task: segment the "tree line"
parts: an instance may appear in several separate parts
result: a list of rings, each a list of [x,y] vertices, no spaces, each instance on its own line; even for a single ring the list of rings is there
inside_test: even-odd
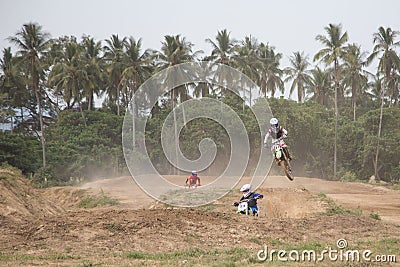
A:
[[[74,141],[66,133],[77,136],[85,133],[87,138],[99,138],[99,144],[104,144],[100,154],[109,149],[115,149],[115,171],[120,170],[121,159],[120,138],[112,139],[108,146],[104,142],[110,135],[91,125],[98,123],[110,128],[127,110],[134,94],[145,80],[161,70],[184,62],[203,61],[224,64],[242,72],[258,85],[261,94],[268,98],[274,114],[302,140],[302,131],[309,133],[315,139],[307,139],[306,148],[293,143],[295,155],[304,153],[304,169],[320,168],[318,175],[337,178],[348,170],[360,176],[359,166],[364,170],[363,176],[374,172],[376,177],[395,179],[400,158],[397,146],[392,146],[390,161],[387,157],[387,143],[398,141],[398,128],[394,128],[392,133],[385,131],[398,123],[400,67],[398,32],[389,28],[380,27],[372,35],[372,53],[366,53],[357,43],[350,43],[348,33],[343,31],[341,25],[330,24],[314,39],[322,46],[311,59],[301,51],[293,52],[289,57],[290,66],[282,67],[281,62],[283,55],[268,43],[260,42],[250,35],[241,40],[234,40],[226,29],[217,32],[216,37],[205,39],[212,49],[209,55],[194,50],[194,44],[181,35],[165,35],[160,50],[142,49],[142,39],[113,35],[108,39],[100,41],[86,35],[79,39],[74,36],[64,36],[54,39],[36,23],[28,23],[7,40],[17,48],[15,54],[10,47],[4,49],[0,61],[0,105],[2,122],[8,124],[11,133],[3,134],[2,161],[18,158],[10,155],[11,148],[7,146],[23,137],[40,140],[40,148],[33,148],[35,159],[30,171],[40,169],[44,174],[49,170],[48,157],[54,172],[59,173],[66,168],[54,170],[55,159],[60,155],[56,148],[66,149],[65,142],[71,147],[63,155],[69,157],[68,163],[72,170],[63,175],[85,175],[75,171],[89,165],[88,161],[93,161],[93,155],[77,163],[69,153],[79,158],[88,151],[79,151],[71,144],[85,146],[83,142]],[[160,118],[174,106],[191,98],[212,97],[221,99],[235,106],[235,97],[222,88],[208,84],[175,87],[167,99],[163,99],[152,113],[155,129],[160,126]],[[297,102],[275,98],[277,92],[284,93],[286,83],[291,96],[297,89]],[[156,150],[152,156],[164,170],[168,166]],[[95,97],[104,99],[102,110],[95,110],[94,103]],[[358,140],[342,139],[346,132],[353,132]],[[367,68],[373,62],[377,63],[376,73],[367,72]],[[388,116],[394,119],[396,123],[384,124]],[[81,129],[72,134],[74,125]],[[156,148],[159,140],[150,141]],[[304,121],[304,116],[315,123]],[[307,109],[312,115],[304,115]],[[111,121],[108,116],[117,116]]]

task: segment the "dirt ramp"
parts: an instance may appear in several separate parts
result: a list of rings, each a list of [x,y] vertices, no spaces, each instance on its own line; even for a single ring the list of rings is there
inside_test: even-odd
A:
[[[35,217],[43,217],[56,214],[63,212],[62,208],[45,197],[42,194],[40,190],[34,188],[31,181],[23,177],[19,171],[10,169],[0,169],[0,214],[3,218],[7,218],[16,221],[20,221],[34,218]]]
[[[262,203],[260,207],[265,208],[266,216],[270,218],[303,218],[311,215],[316,213],[325,212],[326,208],[325,204],[319,199],[306,190],[304,189],[290,188],[292,189],[284,188],[272,188],[268,189],[261,189],[260,192],[263,192],[265,196],[265,203]]]
[[[45,194],[46,199],[50,201],[58,206],[62,207],[64,209],[69,209],[76,208],[84,197],[88,196],[88,192],[85,190],[70,186],[67,186],[63,187],[54,187],[48,188],[42,191],[43,194]]]
[[[281,176],[269,176],[261,186],[261,189],[272,189],[277,190],[281,189],[290,190],[302,189],[307,191],[314,195],[323,194],[332,199],[339,205],[341,205],[347,209],[358,210],[367,215],[378,215],[382,220],[400,225],[400,190],[394,190],[377,185],[373,185],[364,183],[350,182],[331,181],[315,178],[296,177],[296,179],[292,182]],[[290,202],[297,206],[297,201],[287,201]],[[288,197],[293,200],[289,193]],[[290,205],[285,208],[291,209]],[[307,206],[300,208],[302,209],[307,208]]]

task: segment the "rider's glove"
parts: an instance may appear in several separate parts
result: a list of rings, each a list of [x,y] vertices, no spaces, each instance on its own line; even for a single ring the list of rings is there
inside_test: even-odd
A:
[[[286,134],[282,134],[284,135],[281,137],[286,138],[287,138],[287,135]]]
[[[235,206],[239,206],[239,203],[238,202],[234,202],[233,205],[233,206],[237,207]]]

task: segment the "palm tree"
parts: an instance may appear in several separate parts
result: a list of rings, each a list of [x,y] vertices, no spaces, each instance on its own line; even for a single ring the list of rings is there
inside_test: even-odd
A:
[[[334,102],[333,97],[334,99],[334,92],[331,85],[332,79],[331,70],[322,70],[317,66],[315,69],[311,70],[311,78],[309,86],[307,89],[308,93],[312,94],[311,100],[313,100],[322,105],[326,107],[330,106],[330,104]]]
[[[292,56],[290,57],[290,61],[291,67],[287,67],[284,71],[287,76],[285,82],[290,81],[288,80],[293,80],[290,90],[290,96],[293,92],[295,87],[297,86],[298,98],[298,102],[301,103],[304,101],[305,95],[305,88],[309,85],[311,80],[310,71],[308,68],[311,65],[308,61],[308,57],[304,56],[304,52],[294,52]]]
[[[213,61],[217,63],[226,65],[230,66],[233,52],[236,41],[230,38],[230,32],[229,32],[225,29],[221,31],[218,31],[215,42],[209,38],[205,41],[211,44],[212,48],[210,59]]]
[[[259,69],[263,68],[258,56],[258,43],[256,39],[251,37],[252,36],[248,36],[242,41],[241,41],[240,45],[235,46],[235,52],[232,58],[233,60],[233,66],[238,70],[248,76],[252,81],[256,83],[260,80]],[[251,89],[251,84],[242,84],[241,87],[245,88],[250,85],[249,92],[249,103],[251,106],[252,98]],[[245,97],[245,93],[243,96]]]
[[[260,79],[259,83],[261,92],[266,96],[267,92],[270,92],[273,98],[277,89],[279,89],[281,93],[284,93],[284,83],[281,78],[283,74],[283,70],[279,68],[281,57],[282,59],[282,53],[275,53],[274,48],[275,47],[271,47],[267,44],[261,43],[259,47],[258,55],[261,62],[261,72]]]
[[[384,29],[383,27],[379,27],[378,32],[373,34],[373,40],[374,46],[373,51],[369,57],[368,56],[367,63],[369,64],[376,58],[380,56],[379,60],[378,69],[377,71],[384,75],[384,84],[388,91],[391,91],[391,98],[394,98],[396,104],[399,97],[395,97],[398,93],[398,88],[394,87],[395,83],[392,82],[392,76],[394,70],[400,70],[400,60],[398,55],[395,49],[400,46],[400,41],[395,41],[396,37],[399,35],[400,31],[394,31],[390,28]]]
[[[209,56],[209,60],[211,60],[215,64],[223,64],[228,66],[232,66],[233,62],[232,57],[234,52],[236,41],[230,37],[230,33],[225,29],[221,31],[218,31],[214,41],[208,38],[206,42],[210,43],[212,47],[211,56]],[[220,67],[218,66],[216,71],[217,77],[214,78],[222,85],[225,81],[228,87],[232,86],[231,85],[232,77],[226,77],[222,75],[227,73],[220,71]],[[227,92],[225,88],[221,86],[220,91],[222,95],[225,95]]]
[[[146,79],[150,77],[152,71],[151,66],[151,62],[150,51],[148,50],[141,54],[141,38],[137,41],[131,36],[128,41],[125,45],[126,49],[126,55],[124,58],[124,69],[122,73],[121,78],[120,84],[122,93],[126,96],[126,104],[131,103],[132,114],[133,122],[132,120],[133,132],[133,146],[136,147],[135,124],[135,117],[137,117],[137,104],[135,101],[135,97],[133,97],[135,93],[140,86]],[[126,110],[128,107],[126,105]]]
[[[105,73],[104,66],[103,62],[101,58],[101,41],[95,42],[94,38],[87,37],[83,37],[82,41],[81,46],[83,46],[85,51],[84,55],[85,66],[88,77],[90,81],[90,86],[84,88],[84,94],[86,99],[88,103],[88,110],[92,110],[94,105],[94,95],[99,96],[102,92],[105,89],[103,85],[105,82]]]
[[[337,170],[337,142],[338,120],[338,91],[340,87],[339,83],[340,79],[339,64],[339,59],[342,57],[344,48],[348,38],[347,32],[342,34],[341,25],[336,25],[330,24],[325,29],[327,33],[327,36],[317,35],[316,40],[320,41],[325,47],[319,51],[317,53],[314,57],[314,61],[321,60],[327,65],[331,65],[333,62],[334,68],[335,97],[335,127],[334,150],[334,177],[336,180]],[[341,99],[343,99],[343,92],[341,92]]]
[[[380,55],[379,63],[377,72],[383,74],[383,81],[384,87],[380,95],[381,99],[380,115],[378,133],[377,149],[375,157],[374,167],[375,177],[379,180],[378,172],[378,168],[379,150],[382,121],[383,111],[385,92],[385,88],[389,88],[396,84],[392,82],[393,70],[397,69],[398,71],[400,68],[400,61],[398,56],[395,50],[396,47],[400,46],[400,42],[398,40],[396,43],[395,39],[399,33],[398,31],[394,31],[390,28],[385,29],[382,27],[378,27],[378,32],[373,34],[373,40],[374,46],[372,54],[368,58],[368,63],[371,63],[373,59]],[[398,90],[397,88],[393,88],[394,90]]]
[[[162,43],[161,52],[158,53],[158,69],[165,69],[181,63],[188,62],[194,59],[196,54],[192,52],[192,48],[193,44],[189,42],[183,37],[179,35],[173,36],[168,35],[163,38],[165,39]],[[187,89],[185,85],[175,88],[178,75],[178,79],[187,75],[189,75],[180,69],[181,73],[175,73],[172,75],[167,74],[165,78],[165,84],[171,88],[172,88],[171,92],[172,94],[171,98],[172,102],[174,125],[175,155],[177,161],[179,152],[178,145],[179,139],[177,127],[176,113],[175,108],[177,100],[178,94],[182,103],[187,97]],[[185,119],[185,115],[183,111],[184,121]]]
[[[123,62],[125,54],[124,49],[127,41],[125,36],[122,40],[116,35],[113,34],[110,39],[106,40],[107,45],[103,47],[105,53],[104,57],[107,64],[107,71],[109,74],[109,78],[110,84],[108,88],[108,91],[110,99],[115,99],[117,107],[117,115],[120,115],[120,92],[119,92],[121,76],[123,71]]]
[[[195,74],[198,76],[197,79],[203,81],[194,84],[193,92],[193,96],[196,97],[205,97],[210,94],[210,89],[212,89],[213,88],[212,83],[213,77],[215,74],[215,70],[212,70],[209,66],[213,63],[209,63],[209,60],[205,59],[201,59],[198,63],[200,67],[198,73]]]
[[[64,100],[69,108],[73,107],[74,103],[77,102],[86,126],[86,121],[82,107],[82,101],[84,97],[85,88],[91,88],[92,83],[89,78],[84,60],[84,48],[75,42],[66,43],[64,56],[58,59],[58,62],[55,63],[49,75],[48,83],[54,84],[54,86],[56,93],[62,92]]]
[[[326,107],[328,106],[332,98],[332,92],[330,84],[331,84],[331,76],[329,71],[326,71],[322,70],[318,67],[314,68],[316,69],[311,70],[311,75],[309,87],[308,86],[309,93],[312,93],[313,95],[311,99],[322,105]]]
[[[41,101],[41,94],[39,86],[41,76],[44,70],[42,62],[42,58],[46,51],[47,51],[49,39],[49,34],[42,31],[42,27],[35,23],[30,23],[28,24],[24,24],[21,30],[14,36],[7,38],[20,49],[17,53],[19,56],[22,63],[27,64],[30,77],[30,88],[32,88],[35,93],[39,116],[40,129],[41,133],[40,137],[42,146],[42,151],[43,167],[46,168],[45,131],[43,121]]]
[[[162,43],[161,52],[157,54],[158,62],[158,69],[164,69],[179,64],[186,62],[189,62],[196,58],[197,54],[203,52],[201,51],[192,52],[193,43],[186,41],[186,38],[179,35],[173,36],[167,35]],[[167,83],[174,88],[171,92],[172,92],[172,99],[174,106],[179,96],[181,103],[187,99],[187,90],[185,86],[180,86],[174,89],[176,80],[174,76],[167,75]],[[182,77],[189,75],[182,71],[181,73],[175,74]]]
[[[13,114],[10,110],[14,107],[18,107],[20,108],[22,124],[23,122],[23,107],[27,98],[27,93],[25,89],[25,80],[20,70],[16,64],[16,59],[13,55],[10,47],[3,49],[3,56],[0,60],[0,94],[2,94],[4,99],[6,99],[7,105],[9,110],[7,111],[9,114]],[[3,96],[6,95],[6,97]]]
[[[353,120],[356,121],[356,107],[358,98],[363,94],[361,89],[366,88],[368,81],[365,70],[362,69],[365,64],[365,57],[366,53],[361,51],[360,46],[353,44],[346,47],[345,52],[343,56],[344,79],[344,83],[346,86],[351,88],[351,93],[353,112]]]
[[[141,53],[142,40],[140,39],[136,40],[131,36],[125,45],[125,49],[124,66],[122,74],[120,83],[121,91],[125,96],[125,102],[130,103],[135,92],[145,80],[149,78],[152,72],[152,69],[151,62],[152,64],[151,51],[147,50]]]

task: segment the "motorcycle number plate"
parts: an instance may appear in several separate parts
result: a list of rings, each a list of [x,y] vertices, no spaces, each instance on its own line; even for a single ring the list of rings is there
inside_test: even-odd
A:
[[[246,202],[241,202],[243,203],[239,203],[238,210],[239,211],[246,211],[248,207],[248,203]]]
[[[276,150],[275,154],[277,159],[280,159],[282,155],[282,151],[279,149],[280,150]]]

